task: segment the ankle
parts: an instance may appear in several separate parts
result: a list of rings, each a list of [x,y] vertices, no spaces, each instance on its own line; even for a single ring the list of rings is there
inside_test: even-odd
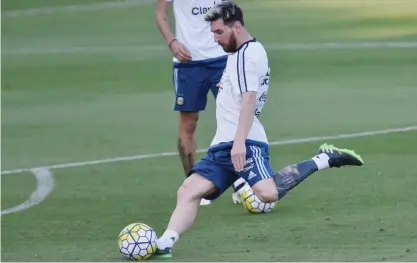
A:
[[[168,247],[172,247],[179,238],[179,234],[172,230],[166,230],[164,233],[156,242],[158,248],[163,250],[164,249]]]

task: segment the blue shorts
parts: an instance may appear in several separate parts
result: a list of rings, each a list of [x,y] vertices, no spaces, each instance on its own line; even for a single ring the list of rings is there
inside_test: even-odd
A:
[[[173,70],[173,79],[175,90],[175,103],[174,110],[177,111],[196,112],[205,110],[207,102],[207,94],[210,89],[215,99],[217,97],[218,89],[215,84],[219,83],[227,63],[227,56],[201,61],[192,61],[185,63],[174,63]]]
[[[207,155],[195,164],[190,174],[197,173],[211,182],[216,185],[218,191],[215,194],[205,197],[206,199],[213,200],[219,197],[223,193],[241,176],[251,186],[264,179],[273,177],[275,174],[269,161],[269,146],[265,143],[247,140],[246,145],[246,164],[242,172],[235,172],[231,159],[231,153],[232,143],[226,143],[209,149]]]

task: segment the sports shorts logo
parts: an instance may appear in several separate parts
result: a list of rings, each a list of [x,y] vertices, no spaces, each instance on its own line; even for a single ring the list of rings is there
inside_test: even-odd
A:
[[[184,103],[184,98],[180,96],[178,97],[177,98],[177,102],[176,100],[177,105],[183,105]]]
[[[251,170],[249,173],[248,180],[250,180],[257,176],[258,175],[253,172]]]

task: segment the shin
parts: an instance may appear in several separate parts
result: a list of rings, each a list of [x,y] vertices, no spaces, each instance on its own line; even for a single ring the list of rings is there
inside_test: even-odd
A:
[[[203,197],[212,193],[217,189],[214,184],[198,174],[194,173],[184,181],[183,185],[179,189],[177,195],[177,204],[175,209],[172,214],[166,231],[157,241],[158,248],[163,249],[167,247],[172,247],[182,234],[188,230],[193,224],[198,212],[200,202]]]

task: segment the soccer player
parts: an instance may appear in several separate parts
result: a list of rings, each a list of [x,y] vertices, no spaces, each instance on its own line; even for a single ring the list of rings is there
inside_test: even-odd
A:
[[[263,46],[251,36],[245,27],[241,8],[232,2],[223,2],[210,9],[205,19],[211,23],[211,27],[215,40],[227,52],[234,53],[228,57],[227,65],[222,77],[218,96],[216,102],[217,131],[206,156],[195,164],[189,176],[178,190],[176,207],[170,219],[167,229],[157,241],[157,251],[155,255],[161,257],[172,257],[171,249],[180,236],[191,227],[198,213],[200,199],[205,198],[211,200],[220,196],[240,176],[246,180],[260,199],[265,202],[273,202],[281,199],[292,189],[316,171],[334,167],[339,167],[348,165],[359,166],[363,164],[361,157],[350,150],[337,148],[331,145],[323,144],[316,155],[310,159],[286,167],[275,173],[270,164],[268,142],[264,128],[258,117],[265,103],[269,84],[269,66],[267,54]]]
[[[169,0],[158,0],[156,15],[156,22],[161,33],[167,42],[169,48],[174,55],[173,62],[173,78],[175,90],[175,103],[174,110],[180,112],[179,121],[178,150],[186,176],[188,176],[195,162],[196,156],[196,145],[194,136],[199,116],[199,111],[203,111],[206,107],[208,90],[216,97],[219,89],[216,86],[219,82],[227,61],[227,53],[214,41],[209,22],[205,21],[204,16],[216,3],[220,3],[223,0],[179,0],[175,1]],[[176,37],[172,32],[168,21],[167,14],[169,7],[171,1],[172,1],[173,8],[176,24]],[[240,200],[239,191],[245,183],[244,179],[239,179],[233,184],[235,191],[232,195],[233,202],[238,203]],[[202,199],[201,205],[206,205],[211,204],[209,200]]]

